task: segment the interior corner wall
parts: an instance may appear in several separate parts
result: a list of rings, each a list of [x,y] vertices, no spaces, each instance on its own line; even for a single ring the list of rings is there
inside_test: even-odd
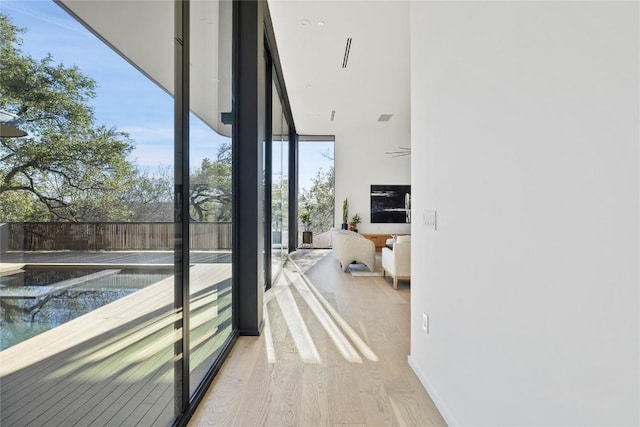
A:
[[[437,231],[415,223],[412,231],[411,364],[450,425],[593,425],[640,425],[639,231],[640,125],[639,2],[428,2],[411,2],[411,116],[413,205],[414,218],[426,209],[437,211]],[[422,313],[429,314],[429,335],[422,329]]]
[[[408,121],[404,133],[397,133],[397,126],[388,126],[392,123],[376,122],[368,129],[360,129],[355,132],[335,134],[335,227],[340,228],[342,221],[342,205],[345,198],[349,200],[349,219],[357,212],[362,218],[362,223],[357,226],[360,233],[391,234],[411,234],[411,224],[403,224],[371,223],[371,217],[370,213],[371,205],[370,197],[371,185],[411,185],[411,156],[393,158],[385,153],[390,151],[397,150],[399,146],[410,147],[410,135]],[[402,120],[395,116],[392,120]]]

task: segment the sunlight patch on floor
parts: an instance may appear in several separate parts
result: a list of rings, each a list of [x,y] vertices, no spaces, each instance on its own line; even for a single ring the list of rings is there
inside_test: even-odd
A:
[[[309,280],[298,268],[295,262],[291,261],[292,265],[296,268],[301,277],[305,282],[318,300],[338,324],[346,335],[362,354],[366,358],[371,361],[378,361],[378,357],[349,324],[326,300]]]
[[[353,363],[362,363],[361,355],[371,361],[378,361],[378,357],[368,345],[348,323],[329,303],[316,289],[293,259],[289,258],[288,262],[285,266],[279,279],[272,289],[267,292],[264,301],[264,330],[267,355],[269,363],[275,363],[276,359],[270,321],[268,303],[274,299],[278,302],[288,328],[301,358],[305,363],[321,363],[321,359],[308,328],[305,323],[291,288],[293,287],[323,328],[339,352],[346,361]]]
[[[284,314],[284,318],[302,360],[306,363],[322,363],[321,359],[317,349],[305,323],[300,312],[290,288],[288,286],[281,289],[277,289],[276,295],[276,299],[281,309]]]
[[[265,340],[267,356],[268,363],[272,364],[276,362],[276,358],[271,329],[269,313],[265,302],[265,306],[263,311],[264,319],[264,326],[263,331]]]

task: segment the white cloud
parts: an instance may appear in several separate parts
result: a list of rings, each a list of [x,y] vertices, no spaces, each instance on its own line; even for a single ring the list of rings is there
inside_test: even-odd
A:
[[[130,136],[137,144],[143,142],[151,141],[167,143],[168,142],[172,144],[174,136],[174,131],[173,127],[156,127],[134,126],[126,126],[119,128],[120,131],[127,132]]]

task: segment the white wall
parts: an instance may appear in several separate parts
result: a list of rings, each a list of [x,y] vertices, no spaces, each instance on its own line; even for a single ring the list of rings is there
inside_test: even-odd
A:
[[[349,219],[354,213],[359,213],[363,221],[358,227],[358,231],[362,233],[394,233],[403,234],[411,232],[411,224],[371,224],[370,205],[370,185],[411,185],[411,156],[393,158],[384,153],[397,150],[399,146],[410,147],[410,141],[409,120],[406,116],[404,132],[399,132],[397,123],[376,122],[370,127],[366,129],[359,129],[351,133],[336,134],[335,151],[335,170],[336,174],[335,191],[335,221],[336,227],[340,227],[342,220],[342,203],[346,196],[349,201]],[[392,120],[400,121],[402,117],[393,117]],[[408,94],[408,81],[406,81],[407,90]]]
[[[414,219],[425,209],[437,209],[438,231],[428,231],[414,220],[413,233],[411,363],[450,424],[469,425],[640,425],[639,228],[639,2],[411,2],[411,90],[412,180]],[[421,330],[422,312],[430,314],[430,335]]]

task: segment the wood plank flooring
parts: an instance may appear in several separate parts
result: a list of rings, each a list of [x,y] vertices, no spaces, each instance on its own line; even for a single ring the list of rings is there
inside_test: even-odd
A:
[[[190,426],[325,426],[388,425],[445,426],[445,422],[407,362],[409,351],[410,283],[401,281],[398,290],[393,290],[391,278],[375,277],[355,277],[341,271],[336,260],[326,251],[297,251],[295,264],[288,263],[278,282],[265,296],[266,327],[261,337],[240,337],[190,423]]]

